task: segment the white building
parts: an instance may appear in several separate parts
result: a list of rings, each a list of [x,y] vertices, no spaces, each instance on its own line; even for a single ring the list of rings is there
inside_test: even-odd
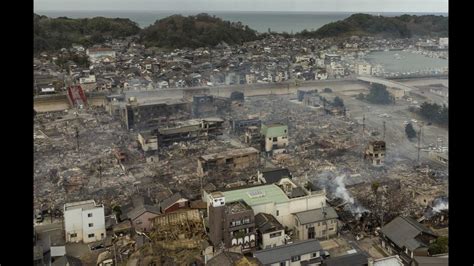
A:
[[[96,78],[95,75],[90,75],[87,77],[83,77],[79,78],[79,83],[82,84],[87,84],[94,83],[96,82]]]
[[[90,60],[93,61],[99,60],[99,59],[107,57],[115,58],[116,54],[115,55],[115,51],[110,48],[90,48],[86,50],[86,55],[89,56]]]
[[[254,213],[265,213],[273,215],[279,223],[290,228],[295,228],[295,213],[326,207],[326,194],[325,190],[315,191],[308,191],[301,187],[296,186],[290,179],[284,177],[278,184],[262,185],[247,188],[225,191],[222,192],[227,202],[232,202],[242,200],[246,202],[254,211]],[[203,201],[208,202],[212,201],[207,192],[203,190]]]
[[[364,63],[358,63],[357,65],[356,63],[356,68],[355,70],[356,74],[361,75],[371,75],[372,73],[372,68],[370,64]]]
[[[448,47],[448,40],[450,39],[446,38],[439,38],[439,45],[443,47]]]
[[[104,205],[97,205],[94,200],[89,200],[73,203],[66,203],[64,206],[64,224],[65,228],[66,242],[81,242],[88,243],[104,239],[106,236],[104,209]]]

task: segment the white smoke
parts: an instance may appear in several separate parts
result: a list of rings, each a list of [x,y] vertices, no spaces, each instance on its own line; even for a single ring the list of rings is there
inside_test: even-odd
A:
[[[443,210],[448,210],[449,208],[449,203],[447,199],[448,198],[439,198],[434,201],[433,211],[437,213],[441,212]]]
[[[357,202],[355,200],[350,194],[346,187],[344,180],[346,175],[341,175],[334,177],[336,178],[332,178],[327,174],[323,174],[318,180],[318,184],[319,184],[325,187],[327,191],[335,197],[343,199],[347,204],[346,206],[354,215],[361,214],[364,212],[368,212],[368,210]]]

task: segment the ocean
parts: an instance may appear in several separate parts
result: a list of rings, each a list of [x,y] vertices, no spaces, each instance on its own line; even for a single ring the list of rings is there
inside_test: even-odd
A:
[[[235,22],[239,21],[253,29],[259,32],[267,32],[269,28],[271,31],[278,32],[296,33],[305,29],[310,31],[316,30],[326,24],[347,18],[354,13],[348,12],[263,12],[259,11],[251,12],[236,12],[210,11],[205,13],[227,20]],[[99,16],[113,18],[128,18],[135,22],[142,28],[146,27],[152,24],[157,20],[176,14],[186,15],[195,15],[202,12],[178,11],[35,11],[37,14],[55,18],[57,17],[82,18],[89,18]],[[363,12],[369,14],[387,16],[398,16],[403,14],[420,15],[430,14],[447,16],[447,13],[407,13],[385,12],[378,13],[368,12]]]
[[[383,65],[384,69],[388,72],[396,73],[424,71],[441,70],[448,68],[448,60],[439,58],[432,58],[422,55],[409,52],[399,51],[382,51],[378,52],[372,52],[365,56],[365,59],[370,63],[375,64],[379,64]]]

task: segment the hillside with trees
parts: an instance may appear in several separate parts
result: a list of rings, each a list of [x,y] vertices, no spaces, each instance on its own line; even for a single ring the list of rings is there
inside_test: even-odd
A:
[[[96,17],[95,18],[73,19],[65,17],[51,18],[34,14],[34,52],[38,53],[43,51],[56,50],[63,48],[69,48],[75,43],[87,46],[104,42],[105,38],[117,38],[131,36],[139,33],[140,29],[137,24],[129,19]]]
[[[187,47],[194,48],[199,47],[214,46],[222,42],[229,44],[242,44],[243,42],[252,41],[257,39],[256,31],[251,29],[247,26],[242,25],[240,22],[235,23],[223,20],[214,16],[210,16],[207,14],[199,14],[195,16],[190,16],[174,15],[157,21],[152,25],[142,30],[140,37],[140,41],[148,47],[153,46],[171,48],[180,48]]]
[[[448,17],[443,16],[427,15],[420,16],[412,15],[405,15],[394,17],[385,17],[358,13],[351,16],[343,20],[327,24],[315,31],[309,31],[305,30],[295,35],[302,37],[315,38],[337,37],[364,36],[391,37],[392,38],[408,38],[417,36],[448,37]]]

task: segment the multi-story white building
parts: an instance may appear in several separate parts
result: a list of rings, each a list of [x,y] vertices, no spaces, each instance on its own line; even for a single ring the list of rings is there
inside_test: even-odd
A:
[[[265,213],[273,215],[279,223],[290,228],[295,228],[295,214],[297,213],[326,207],[326,190],[308,191],[304,188],[296,185],[289,178],[283,178],[276,184],[262,185],[239,189],[225,191],[221,192],[227,202],[232,202],[242,200],[250,206],[254,211],[254,213]],[[203,191],[203,200],[209,204],[212,200],[209,192]]]
[[[99,60],[99,59],[108,57],[115,58],[116,54],[115,55],[115,51],[110,48],[90,48],[86,50],[86,55],[89,56],[90,60],[93,61]]]
[[[359,63],[355,65],[357,66],[356,67],[355,72],[359,75],[371,75],[372,73],[372,68],[370,64],[364,63]]]
[[[66,203],[64,206],[64,218],[66,242],[81,242],[88,243],[101,240],[106,237],[104,210],[104,206],[96,204],[94,200],[88,200],[74,203]]]

